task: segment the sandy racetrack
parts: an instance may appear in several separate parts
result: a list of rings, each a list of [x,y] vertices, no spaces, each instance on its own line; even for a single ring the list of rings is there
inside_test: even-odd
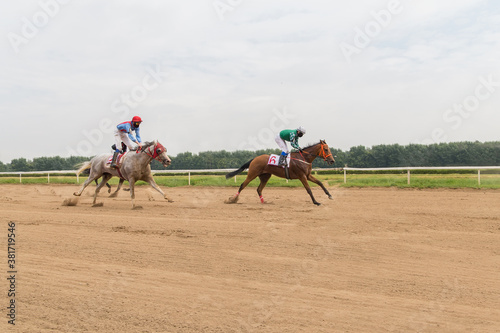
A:
[[[460,190],[330,189],[335,200],[328,200],[318,187],[313,190],[322,207],[314,207],[303,188],[265,188],[264,195],[271,204],[261,205],[254,188],[248,188],[242,194],[238,204],[227,205],[222,202],[236,191],[232,188],[163,188],[175,203],[166,203],[158,193],[145,186],[137,188],[137,202],[145,209],[132,211],[128,191],[111,200],[102,190],[99,200],[104,207],[91,208],[93,185],[86,190],[76,206],[61,206],[79,186],[2,185],[0,196],[2,219],[0,241],[2,264],[0,289],[3,313],[0,331],[33,332],[401,332],[500,332],[500,191]],[[16,221],[17,259],[17,317],[15,329],[7,324],[7,226],[9,221]]]

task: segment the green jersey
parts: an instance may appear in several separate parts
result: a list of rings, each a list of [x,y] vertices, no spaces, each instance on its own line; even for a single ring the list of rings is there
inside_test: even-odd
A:
[[[298,139],[297,130],[284,130],[280,132],[280,138],[291,143],[291,146],[296,149],[300,149],[299,145],[298,144]]]

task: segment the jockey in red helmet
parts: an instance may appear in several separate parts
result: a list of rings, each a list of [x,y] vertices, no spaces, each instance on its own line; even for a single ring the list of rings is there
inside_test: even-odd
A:
[[[122,141],[130,150],[135,146],[134,143],[140,147],[138,148],[142,148],[141,139],[140,134],[139,127],[143,120],[138,116],[134,116],[131,121],[128,121],[118,124],[114,134],[115,138],[116,149],[113,155],[113,158],[110,167],[113,168],[117,168],[116,161],[117,157],[119,153],[124,153],[118,148],[122,148]],[[135,137],[131,134],[135,131]]]

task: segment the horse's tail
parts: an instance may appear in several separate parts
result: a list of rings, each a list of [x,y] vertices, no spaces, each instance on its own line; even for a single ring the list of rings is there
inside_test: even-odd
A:
[[[83,162],[76,165],[77,168],[79,168],[76,172],[77,175],[80,175],[83,171],[91,168],[91,161],[85,161],[87,162]]]
[[[239,168],[239,169],[229,173],[225,175],[226,179],[228,179],[239,174],[249,167],[251,162],[254,160],[252,159]]]

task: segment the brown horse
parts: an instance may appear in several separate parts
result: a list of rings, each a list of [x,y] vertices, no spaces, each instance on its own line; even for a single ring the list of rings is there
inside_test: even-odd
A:
[[[290,161],[289,174],[289,179],[299,179],[307,191],[315,205],[321,205],[315,200],[308,182],[311,181],[319,185],[330,199],[334,199],[321,181],[311,175],[312,165],[313,160],[317,157],[322,157],[329,164],[333,164],[335,161],[329,148],[325,141],[323,139],[318,143],[305,148],[298,152],[292,152]],[[260,184],[257,189],[258,194],[262,203],[264,203],[262,192],[272,174],[282,178],[286,178],[285,169],[281,166],[268,165],[269,155],[260,155],[242,166],[237,170],[226,175],[226,179],[234,176],[242,172],[246,169],[249,169],[247,177],[240,187],[236,195],[228,199],[225,203],[236,203],[242,190],[253,180],[258,176],[260,179]]]

